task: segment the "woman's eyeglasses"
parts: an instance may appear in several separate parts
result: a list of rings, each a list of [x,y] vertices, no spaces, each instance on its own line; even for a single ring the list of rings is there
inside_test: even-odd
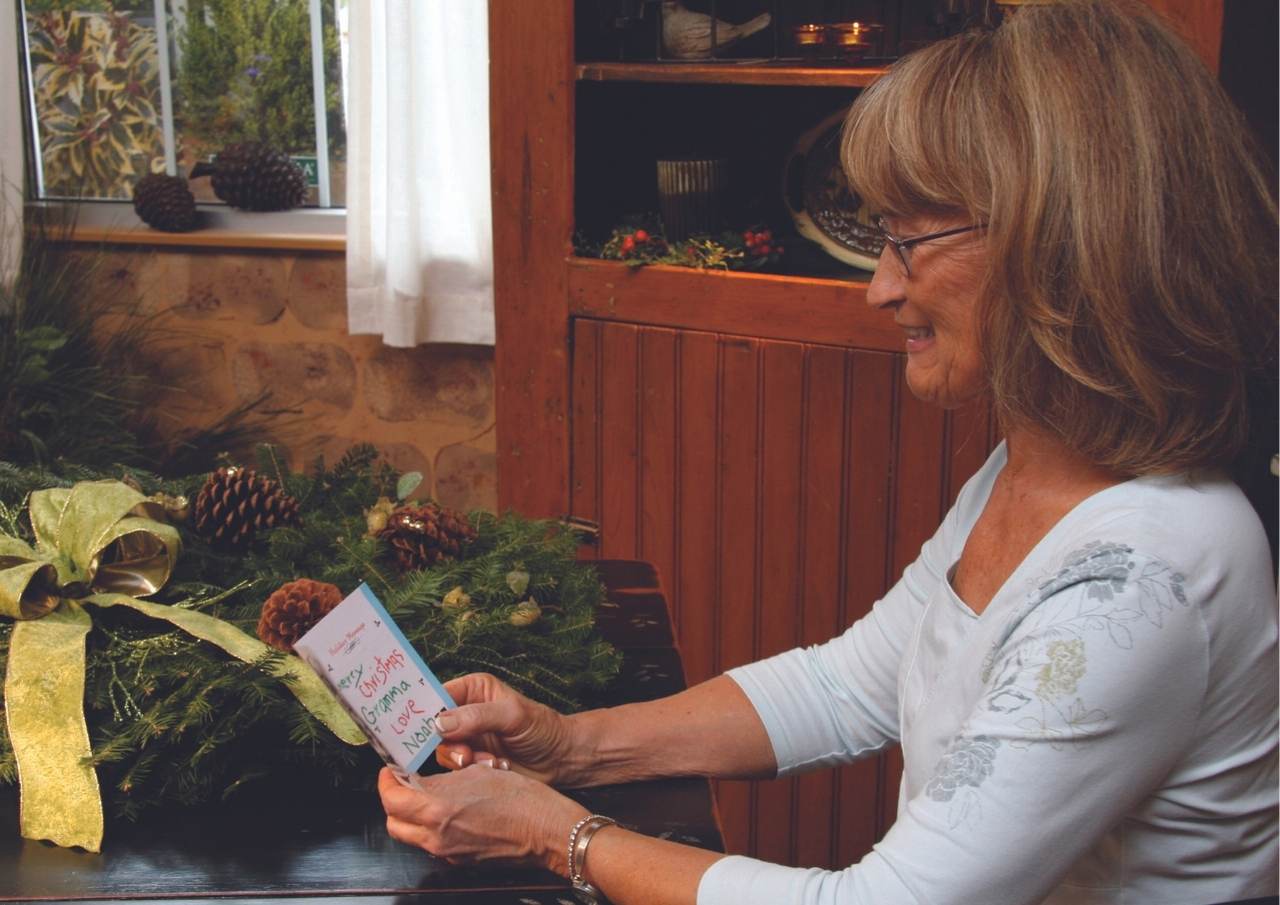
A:
[[[982,223],[953,228],[933,233],[909,237],[899,237],[888,231],[883,216],[877,215],[873,217],[873,225],[881,234],[886,244],[893,248],[907,276],[911,277],[910,258],[910,250],[920,244],[947,237],[985,228],[987,224]]]

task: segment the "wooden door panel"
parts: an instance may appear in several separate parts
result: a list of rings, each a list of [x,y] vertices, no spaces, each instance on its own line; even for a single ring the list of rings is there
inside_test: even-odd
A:
[[[676,444],[677,511],[674,526],[676,541],[676,574],[662,577],[665,587],[671,589],[673,612],[678,614],[678,641],[689,684],[703,681],[717,674],[716,649],[718,611],[717,570],[717,547],[718,505],[717,426],[719,422],[719,362],[717,337],[708,333],[684,332],[679,334],[677,359],[679,394],[676,413],[678,434],[670,440]]]
[[[850,357],[848,449],[841,463],[847,501],[843,518],[841,628],[861,619],[896,578],[891,566],[894,489],[894,451],[899,432],[897,425],[897,400],[903,363],[900,355],[866,352]],[[879,790],[885,783],[884,757],[875,757],[841,769],[837,778],[837,796],[840,819],[835,829],[833,865],[847,865],[861,858],[884,831]]]
[[[609,429],[602,432],[599,444],[603,469],[601,473],[601,513],[598,522],[601,529],[601,553],[607,558],[629,558],[639,553],[638,511],[639,465],[638,407],[640,392],[638,357],[639,329],[631,325],[608,323],[601,326],[600,349],[602,360],[600,390],[601,412]]]
[[[717,427],[717,491],[719,515],[715,555],[717,563],[717,597],[712,603],[718,611],[715,667],[717,672],[754,660],[757,614],[759,510],[760,452],[759,342],[740,338],[719,339],[719,415]],[[752,783],[724,781],[717,783],[716,795],[726,835],[726,845],[733,851],[752,851]]]
[[[842,550],[844,535],[845,474],[841,464],[846,460],[851,417],[849,386],[851,359],[845,350],[812,346],[806,349],[802,405],[804,452],[798,473],[802,506],[800,530],[797,540],[802,563],[800,588],[796,599],[798,643],[808,645],[824,642],[841,631]],[[836,799],[837,775],[832,771],[821,771],[796,778],[796,813],[804,817],[791,824],[794,848],[792,864],[827,864],[832,862],[833,826],[840,812]]]
[[[753,660],[794,648],[799,642],[800,626],[795,607],[802,601],[800,581],[804,546],[794,541],[801,536],[801,519],[805,498],[790,481],[772,480],[774,474],[803,474],[805,389],[804,385],[805,349],[798,343],[777,342],[759,344],[757,352],[761,367],[760,443],[761,447],[759,484],[760,516],[757,528],[757,580],[756,641]],[[753,850],[759,858],[788,864],[793,858],[792,814],[795,801],[795,780],[758,783],[755,790],[753,825]]]
[[[640,334],[639,415],[640,447],[640,534],[638,552],[639,558],[654,564],[661,576],[676,575],[676,534],[673,528],[677,511],[676,444],[671,441],[676,435],[676,401],[678,397],[677,333],[667,330],[647,330]],[[673,612],[673,626],[679,614]]]
[[[600,556],[645,558],[657,565],[670,600],[689,682],[701,681],[726,669],[803,644],[824,642],[864,614],[930,537],[967,475],[984,461],[993,437],[985,411],[945,413],[912,398],[902,383],[902,356],[888,353],[584,319],[574,320],[571,426],[573,513],[601,524]],[[717,783],[717,799],[729,849],[778,862],[822,866],[844,866],[860,858],[893,821],[901,766],[895,751],[857,765],[781,781]]]

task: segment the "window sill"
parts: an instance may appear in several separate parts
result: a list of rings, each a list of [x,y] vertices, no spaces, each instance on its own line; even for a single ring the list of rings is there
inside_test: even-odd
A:
[[[78,207],[70,202],[30,202],[27,208],[40,208],[66,217],[66,240],[79,243],[163,246],[173,247],[344,252],[345,248],[345,209],[298,209],[281,212],[253,213],[233,210],[221,205],[196,205],[203,223],[200,229],[184,233],[171,233],[152,229],[140,221],[129,202],[82,202]]]

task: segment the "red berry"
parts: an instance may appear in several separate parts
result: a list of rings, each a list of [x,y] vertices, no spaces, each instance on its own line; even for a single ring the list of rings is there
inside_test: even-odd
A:
[[[783,255],[785,250],[783,246],[777,246],[774,248],[774,252],[779,255]]]
[[[637,243],[643,243],[648,241],[650,237],[646,230],[640,229],[633,234],[634,240]]]
[[[629,235],[623,238],[621,245],[621,249],[625,252],[629,252],[634,250],[636,244],[634,238]]]
[[[756,254],[763,256],[768,256],[771,252],[770,245],[761,243],[755,250]]]
[[[752,230],[748,230],[743,233],[743,237],[746,245],[750,246],[756,243],[756,235]]]
[[[757,235],[762,243],[767,243],[772,241],[772,234],[770,230],[767,229],[762,231]]]

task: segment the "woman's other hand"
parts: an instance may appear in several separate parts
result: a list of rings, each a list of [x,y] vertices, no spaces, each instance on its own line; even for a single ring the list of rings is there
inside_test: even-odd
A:
[[[438,717],[436,722],[444,740],[436,751],[437,762],[452,770],[461,770],[473,764],[513,770],[549,784],[567,781],[563,767],[570,759],[573,743],[569,720],[550,708],[528,699],[491,675],[475,672],[444,684],[458,706]]]
[[[509,859],[538,865],[562,874],[567,870],[565,846],[570,827],[588,812],[581,806],[538,781],[507,771],[475,765],[451,773],[417,778],[419,789],[404,787],[387,767],[379,773],[378,789],[387,817],[387,831],[392,838],[457,864],[494,859]]]

